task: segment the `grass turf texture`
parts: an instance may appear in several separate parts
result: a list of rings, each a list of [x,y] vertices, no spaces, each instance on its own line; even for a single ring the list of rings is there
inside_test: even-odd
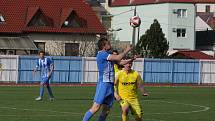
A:
[[[2,86],[0,89],[0,121],[81,121],[84,114],[91,105],[92,101],[95,91],[95,87],[91,86],[92,87],[53,87],[53,91],[55,95],[56,99],[54,102],[50,102],[47,96],[47,92],[45,92],[45,97],[43,101],[39,102],[33,101],[38,95],[39,91],[39,87],[24,87]],[[141,97],[141,101],[144,112],[145,121],[215,121],[215,88],[198,87],[146,87],[146,90],[151,93],[149,97]],[[114,103],[114,105],[109,116],[108,117],[107,121],[120,121],[120,111],[118,103]],[[98,112],[97,115],[93,117],[91,121],[95,121],[98,117]],[[130,115],[130,121],[134,121],[133,117]]]

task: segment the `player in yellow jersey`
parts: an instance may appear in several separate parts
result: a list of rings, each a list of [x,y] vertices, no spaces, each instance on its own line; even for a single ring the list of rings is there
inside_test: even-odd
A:
[[[145,92],[143,84],[143,81],[141,77],[138,73],[138,72],[131,69],[132,65],[132,62],[125,64],[123,69],[116,74],[115,83],[115,88],[114,86],[115,91],[114,95],[116,99],[120,103],[122,112],[122,121],[128,121],[128,116],[129,108],[136,121],[142,121],[142,116],[143,112],[142,111],[141,106],[138,99],[137,90],[139,88],[143,96],[147,96],[149,95]]]

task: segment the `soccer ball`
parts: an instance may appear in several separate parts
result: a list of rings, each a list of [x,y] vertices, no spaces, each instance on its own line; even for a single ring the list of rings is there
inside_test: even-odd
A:
[[[141,20],[139,16],[134,16],[130,18],[130,26],[135,27],[139,27],[141,23]]]

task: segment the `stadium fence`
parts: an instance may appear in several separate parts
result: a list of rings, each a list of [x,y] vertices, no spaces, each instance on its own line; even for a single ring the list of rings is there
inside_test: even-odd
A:
[[[156,83],[161,84],[159,83],[172,84],[215,84],[215,60],[200,60],[178,59],[145,59],[139,58],[133,63],[133,68],[138,71],[145,81],[147,83]],[[61,56],[52,56],[55,66],[54,74],[51,80],[51,83],[93,83],[97,82],[98,78],[98,71],[96,63],[96,57],[83,57]],[[5,56],[1,55],[0,58],[0,83],[7,83],[5,82],[14,83],[36,83],[40,82],[39,71],[34,77],[32,71],[35,67],[36,61],[39,58],[36,56],[25,56],[9,55]]]

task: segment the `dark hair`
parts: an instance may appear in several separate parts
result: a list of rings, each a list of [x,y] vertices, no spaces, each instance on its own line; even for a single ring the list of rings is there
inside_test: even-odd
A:
[[[114,50],[111,52],[119,54],[120,53],[116,50]]]
[[[39,51],[39,54],[43,53],[44,55],[45,53],[45,51]]]
[[[98,46],[99,50],[102,50],[106,43],[107,42],[109,41],[105,38],[101,38],[98,42]]]

